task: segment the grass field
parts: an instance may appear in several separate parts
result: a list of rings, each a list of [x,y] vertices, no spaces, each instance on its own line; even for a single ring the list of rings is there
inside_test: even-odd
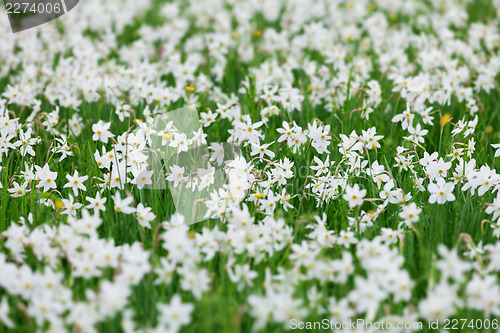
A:
[[[61,19],[26,32],[12,34],[3,8],[0,18],[0,332],[322,332],[500,332],[500,180],[499,25],[500,1],[355,0],[351,1],[290,0],[116,1],[85,0]],[[200,222],[189,215],[194,206],[207,212]],[[206,171],[182,169],[181,159]],[[240,152],[229,158],[229,146]],[[350,326],[359,319],[370,325]],[[195,107],[194,121],[186,106]]]

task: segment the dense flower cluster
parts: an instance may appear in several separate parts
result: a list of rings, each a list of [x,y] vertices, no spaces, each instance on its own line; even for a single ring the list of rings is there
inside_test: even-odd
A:
[[[228,331],[279,331],[289,329],[290,318],[305,320],[321,317],[343,322],[353,318],[406,322],[451,318],[492,318],[500,315],[500,173],[499,112],[497,108],[500,32],[496,13],[484,21],[471,18],[469,1],[400,1],[218,0],[158,2],[86,0],[66,16],[34,33],[10,34],[6,17],[0,17],[0,328],[53,332],[142,331],[157,332],[214,331],[226,326]],[[190,225],[175,209],[168,190],[150,189],[159,180],[192,192],[205,191],[216,182],[215,168],[223,166],[228,182],[195,204],[206,207],[205,222]],[[183,133],[170,122],[158,128],[156,120],[167,111],[195,104],[202,127],[191,133]],[[157,161],[206,145],[208,150],[198,179],[181,164],[157,165]],[[240,153],[228,162],[224,142],[239,148]],[[500,1],[492,1],[492,8],[500,12]]]

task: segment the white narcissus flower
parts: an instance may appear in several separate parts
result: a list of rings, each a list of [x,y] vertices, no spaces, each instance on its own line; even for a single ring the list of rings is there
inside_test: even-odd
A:
[[[263,118],[267,118],[271,116],[278,115],[280,114],[280,109],[277,107],[273,105],[266,107],[261,110],[261,117]]]
[[[466,124],[464,120],[459,120],[454,129],[451,131],[452,135],[453,136],[454,136],[462,132],[465,128]]]
[[[25,132],[21,129],[19,134],[20,138],[20,142],[19,142],[13,145],[17,146],[21,145],[20,151],[22,156],[26,156],[26,154],[28,154],[32,156],[35,156],[35,152],[32,146],[33,146],[41,141],[41,139],[33,138],[31,137],[32,129],[33,128],[30,128]]]
[[[68,146],[67,140],[56,138],[55,140],[61,145],[54,147],[51,151],[56,153],[60,153],[61,155],[60,159],[59,157],[59,162],[63,160],[68,156],[72,156],[74,155],[70,148],[70,146]]]
[[[180,167],[176,165],[170,166],[170,168],[171,173],[166,179],[174,183],[174,187],[176,187],[182,182],[186,180],[186,178],[184,175],[185,169],[184,167]]]
[[[500,143],[498,144],[493,144],[491,145],[492,147],[497,149],[494,156],[495,158],[500,156]]]
[[[278,194],[279,201],[282,205],[282,208],[286,211],[284,212],[288,212],[288,208],[292,208],[294,207],[293,205],[289,203],[289,201],[291,198],[291,196],[290,195],[286,193],[286,189],[284,187],[281,194]]]
[[[407,130],[410,132],[412,140],[418,143],[424,143],[424,138],[423,138],[429,131],[425,129],[422,130],[420,123],[419,124],[418,123],[414,129],[414,127],[410,125]]]
[[[174,295],[169,304],[158,304],[158,308],[161,315],[159,324],[167,328],[168,332],[177,332],[184,325],[188,325],[191,321],[191,314],[194,308],[192,304],[187,303],[183,303],[180,296],[178,294]]]
[[[267,214],[272,214],[274,211],[276,207],[276,203],[279,201],[279,197],[275,195],[274,191],[269,191],[266,196],[262,199],[260,199],[260,207],[261,209],[266,211]]]
[[[61,214],[64,214],[72,216],[76,216],[77,211],[83,206],[81,203],[75,202],[73,197],[70,193],[69,198],[70,199],[61,199],[65,209]]]
[[[396,243],[399,238],[399,232],[390,228],[382,228],[381,230],[381,234],[380,236],[382,241],[383,241],[387,244],[391,244]]]
[[[251,147],[252,147],[251,156],[258,155],[262,158],[266,155],[271,159],[272,159],[275,157],[275,153],[268,149],[268,147],[274,142],[270,142],[272,143],[258,145],[256,144],[252,144]]]
[[[407,108],[404,112],[393,117],[392,122],[401,122],[403,130],[407,129],[408,127],[412,125],[413,121],[415,115],[410,111],[410,107],[407,103]]]
[[[0,323],[8,327],[9,328],[14,328],[14,324],[10,318],[9,317],[9,306],[6,297],[3,297],[0,303]]]
[[[393,290],[394,295],[394,299],[397,303],[402,300],[407,301],[411,299],[412,293],[412,289],[416,283],[412,281],[408,272],[404,270],[400,270],[402,271],[397,272],[395,276],[391,280],[394,284],[394,288],[391,288],[391,292]]]
[[[385,200],[389,200],[390,195],[393,190],[394,186],[394,180],[392,179],[390,179],[384,186],[383,190],[379,193],[380,198]]]
[[[363,200],[367,192],[366,190],[360,188],[358,184],[354,184],[354,186],[352,187],[348,185],[346,188],[345,193],[342,198],[347,201],[349,203],[349,207],[352,208],[359,206],[363,204]]]
[[[72,131],[75,136],[79,136],[81,134],[82,126],[82,121],[80,117],[79,117],[77,113],[74,113],[71,119],[68,120],[69,125],[69,129]]]
[[[88,176],[87,175],[80,177],[78,171],[75,170],[75,172],[73,176],[69,175],[66,175],[67,180],[68,178],[68,182],[69,183],[65,184],[64,188],[70,188],[72,189],[75,196],[75,197],[78,196],[78,189],[81,189],[82,191],[86,191],[87,189],[83,182],[87,180]]]
[[[178,153],[183,152],[187,152],[191,143],[191,140],[188,140],[186,134],[182,133],[174,133],[174,137],[173,138],[169,144],[170,147],[176,148]]]
[[[376,135],[376,129],[377,128],[373,127],[366,130],[368,131],[362,130],[362,138],[368,150],[369,149],[374,149],[382,147],[378,141],[384,137],[381,135]]]
[[[473,138],[469,139],[467,146],[467,155],[470,159],[471,158],[473,153],[474,153],[475,149],[475,145],[476,143],[474,138],[472,137]]]
[[[418,207],[415,203],[410,203],[409,205],[405,206],[402,207],[402,212],[399,213],[399,216],[403,219],[405,224],[409,227],[411,227],[412,223],[419,221],[419,215],[422,211],[422,209]]]
[[[154,213],[152,213],[151,208],[147,207],[146,207],[141,203],[139,203],[136,209],[136,215],[140,225],[147,228],[151,229],[151,225],[150,222],[154,220],[156,217]]]
[[[355,233],[353,231],[347,230],[348,231],[343,230],[339,232],[339,237],[337,237],[337,244],[345,246],[347,249],[351,244],[355,244],[358,243],[358,239],[355,237]]]
[[[211,124],[216,121],[217,115],[218,114],[211,113],[213,112],[209,109],[208,108],[207,112],[201,112],[200,114],[201,118],[200,122],[202,123],[204,127],[207,127]]]
[[[209,290],[211,280],[208,272],[206,268],[196,269],[187,265],[183,265],[179,273],[182,277],[180,285],[182,290],[190,291],[193,295],[198,301],[202,298],[203,293]]]
[[[263,94],[259,97],[264,100],[270,105],[274,102],[279,102],[280,100],[279,96],[276,95],[277,92],[279,87],[276,85],[272,86],[266,85],[263,88]],[[278,115],[279,113],[279,108],[278,110]]]
[[[302,107],[302,103],[305,97],[301,95],[299,89],[295,88],[289,84],[279,90],[280,101],[282,105],[287,111],[291,112],[295,109],[301,111]]]
[[[28,190],[26,189],[29,183],[27,182],[25,182],[20,185],[16,182],[14,181],[13,183],[14,187],[7,190],[11,193],[12,198],[13,197],[19,197],[24,196],[29,189]]]
[[[88,209],[93,209],[95,214],[96,213],[101,210],[105,212],[106,208],[104,205],[106,203],[107,199],[106,197],[102,198],[101,197],[100,192],[97,192],[96,196],[97,197],[93,198],[87,196],[86,199],[89,203],[86,207]]]
[[[39,180],[39,184],[35,187],[39,188],[43,187],[43,191],[46,192],[50,189],[54,189],[57,188],[56,182],[55,181],[57,178],[58,173],[50,171],[48,164],[45,164],[43,168],[38,167],[40,166],[35,165],[36,170],[36,176]]]
[[[104,143],[108,143],[108,140],[114,136],[109,130],[111,123],[107,122],[103,122],[102,120],[99,120],[99,122],[95,124],[93,124],[92,129],[94,133],[93,137],[91,138],[95,141],[100,141]]]
[[[215,177],[215,168],[210,165],[209,165],[207,169],[203,169],[201,168],[197,170],[196,174],[197,174],[199,179],[198,190],[200,191],[209,186],[213,184],[214,184],[215,180],[214,175]]]
[[[131,114],[134,110],[130,107],[132,106],[128,105],[124,104],[126,105],[120,105],[116,107],[115,113],[122,122],[123,122],[125,117],[130,117],[130,112]]]
[[[494,221],[498,219],[500,222],[500,195],[498,195],[495,199],[492,204],[489,205],[486,209],[486,213],[491,214],[493,214],[492,219]]]
[[[367,83],[368,88],[367,92],[368,96],[367,104],[374,106],[372,107],[377,107],[380,103],[382,100],[382,93],[380,85],[376,80],[372,80]]]
[[[322,246],[331,246],[336,242],[336,237],[334,234],[335,231],[331,230],[326,226],[327,218],[326,214],[324,212],[322,217],[316,216],[315,217],[317,224],[311,224],[305,227],[308,229],[312,229],[312,232],[309,233],[308,237],[315,240],[319,244]]]
[[[121,199],[120,193],[118,191],[113,198],[114,205],[114,209],[116,212],[120,212],[126,214],[131,214],[135,212],[135,210],[132,206],[131,208],[130,205],[133,201],[133,197],[128,195],[125,199]]]
[[[451,168],[452,164],[451,162],[445,162],[442,157],[437,161],[433,161],[429,162],[429,164],[427,168],[427,172],[431,180],[435,180],[439,178],[446,177],[449,169]]]
[[[210,157],[210,161],[217,161],[218,166],[222,165],[223,161],[224,161],[225,153],[223,144],[219,143],[213,143],[207,148],[213,151]]]
[[[290,128],[289,124],[286,122],[284,120],[282,124],[283,128],[279,128],[278,127],[277,132],[281,134],[281,135],[278,140],[278,143],[280,143],[286,140],[288,144],[291,144],[294,132],[294,128]]]
[[[331,139],[330,132],[330,125],[326,125],[324,126],[316,121],[313,121],[313,123],[308,125],[308,136],[311,140],[311,146],[315,148],[316,152],[319,154],[328,153],[328,147]],[[302,129],[294,123],[294,131],[297,133],[293,135],[293,139],[298,136],[302,135],[304,138],[304,144],[306,138]],[[288,144],[291,145],[290,141]]]
[[[316,175],[315,176],[317,177],[323,174],[328,174],[330,166],[334,164],[329,162],[329,156],[328,154],[324,163],[321,159],[317,158],[319,157],[314,156],[314,165],[310,167],[312,170],[316,171]]]
[[[422,119],[424,123],[424,124],[433,126],[433,122],[434,117],[431,116],[430,113],[432,111],[432,107],[430,107],[420,112],[421,117],[422,115]]]
[[[393,204],[396,204],[403,205],[411,199],[412,197],[410,193],[408,193],[405,195],[402,189],[394,189],[396,190],[392,190],[389,195],[389,202]]]
[[[162,264],[158,267],[154,269],[158,277],[155,281],[155,285],[162,284],[170,284],[177,268],[177,262],[163,257],[164,258],[160,258],[160,264]]]
[[[478,123],[478,117],[477,114],[473,120],[468,122],[467,124],[467,128],[464,134],[464,137],[466,137],[475,132],[475,127],[476,127]]]
[[[443,204],[449,201],[454,201],[455,199],[453,192],[455,186],[452,182],[447,183],[444,178],[439,178],[437,183],[432,183],[428,185],[428,190],[431,194],[429,199],[429,203],[433,204],[437,202],[439,204]]]
[[[235,122],[235,136],[238,140],[239,143],[244,141],[248,142],[253,145],[258,145],[262,139],[262,135],[259,129],[263,124],[262,120],[253,124],[249,119],[244,120],[244,122]]]
[[[387,183],[391,178],[390,174],[385,170],[385,166],[384,165],[380,165],[378,161],[374,161],[371,166],[371,168],[367,170],[367,174],[373,176],[373,180],[376,184],[379,189],[383,183]]]
[[[102,220],[99,215],[91,215],[87,209],[82,209],[82,219],[76,219],[69,224],[74,228],[77,233],[86,234],[90,236],[97,236],[97,228],[102,224]]]
[[[151,179],[154,172],[153,171],[149,171],[145,168],[136,173],[134,180],[131,182],[134,184],[140,189],[144,188],[144,186],[153,184],[152,183],[152,179]]]
[[[227,271],[230,278],[233,283],[237,284],[237,290],[241,292],[246,286],[252,287],[253,285],[252,280],[258,276],[258,272],[251,270],[249,263],[242,265],[234,265],[234,267],[229,267],[228,265]]]

